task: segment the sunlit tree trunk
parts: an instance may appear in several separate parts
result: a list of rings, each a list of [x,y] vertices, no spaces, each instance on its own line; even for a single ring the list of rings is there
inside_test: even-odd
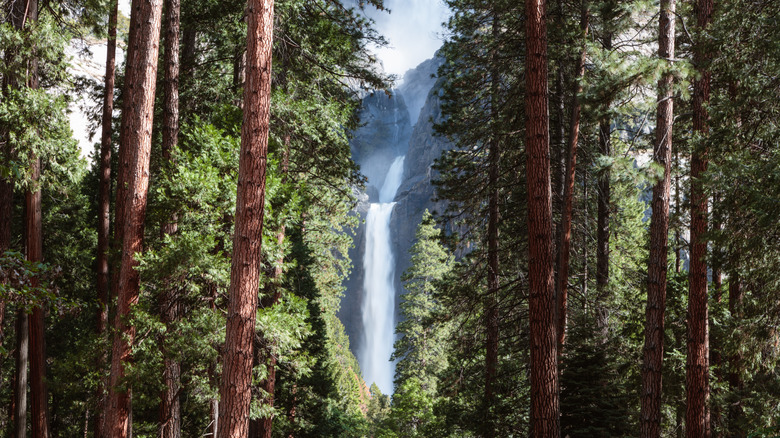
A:
[[[560,437],[560,432],[555,311],[552,247],[552,226],[550,174],[547,62],[546,0],[526,0],[526,167],[528,190],[529,270],[529,299],[531,378],[531,431],[533,437]]]
[[[262,260],[261,249],[270,110],[273,22],[273,0],[249,0],[247,8],[247,51],[246,80],[244,86],[244,114],[240,155],[234,240],[222,379],[220,387],[219,423],[218,438],[243,438],[248,435],[251,394],[253,349],[258,290]]]
[[[149,177],[149,168],[152,133],[152,124],[162,10],[162,0],[134,0],[132,4],[123,100],[116,201],[117,219],[116,235],[121,249],[119,270],[114,274],[116,278],[117,308],[113,326],[115,331],[113,343],[105,423],[105,435],[114,438],[126,438],[131,431],[131,385],[126,380],[126,365],[133,360],[131,352],[135,336],[135,328],[129,320],[131,309],[138,303],[139,277],[135,254],[142,252],[144,225]]]
[[[700,179],[707,169],[707,151],[698,146],[693,150],[691,160],[691,210],[688,321],[688,348],[686,372],[686,436],[690,438],[710,438],[709,406],[710,391],[709,382],[709,351],[707,267],[707,242],[704,237],[707,232],[708,203]],[[709,57],[702,43],[698,42],[694,54],[694,60],[701,77],[694,80],[693,113],[693,129],[704,137],[708,132],[708,114],[706,106],[709,101],[711,75],[705,64],[709,62]],[[713,0],[697,0],[694,6],[697,18],[697,25],[703,35],[711,20]]]
[[[645,438],[660,438],[661,419],[662,364],[664,342],[664,318],[666,299],[670,187],[672,133],[673,117],[673,74],[665,73],[659,82],[655,153],[654,161],[664,169],[663,175],[653,188],[648,275],[648,287],[646,311],[645,336],[643,355],[640,420],[640,437]],[[659,24],[659,57],[670,62],[674,55],[675,31],[675,0],[662,0]]]

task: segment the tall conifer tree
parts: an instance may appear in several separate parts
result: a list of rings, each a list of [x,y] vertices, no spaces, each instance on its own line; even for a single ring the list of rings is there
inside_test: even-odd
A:
[[[590,17],[588,0],[582,0],[580,26],[582,41],[582,48],[577,63],[572,105],[565,172],[565,178],[561,226],[560,231],[560,243],[558,249],[558,271],[556,288],[557,326],[557,342],[558,354],[560,355],[565,341],[567,325],[568,278],[572,221],[572,215],[578,143],[581,117],[581,105],[579,96],[582,92],[582,83],[584,76],[587,51],[587,39]]]
[[[98,337],[102,337],[108,325],[109,313],[108,305],[109,301],[109,288],[110,282],[109,271],[110,209],[111,181],[112,127],[116,63],[116,43],[118,11],[118,0],[112,0],[109,12],[106,51],[106,68],[104,82],[104,91],[101,124],[101,134],[99,170],[98,229],[98,238],[96,262],[97,276],[96,286],[97,290],[98,311],[96,321],[96,330]],[[104,380],[102,376],[98,381],[97,394],[97,408],[94,431],[96,438],[102,438],[105,415],[105,389]],[[98,353],[97,368],[102,371],[106,358],[102,351]]]
[[[246,78],[244,85],[244,110],[239,168],[235,227],[223,372],[220,388],[219,422],[218,435],[222,438],[242,438],[247,436],[249,431],[249,411],[251,396],[253,345],[261,264],[261,251],[270,112],[273,23],[273,0],[249,0],[247,7],[248,24],[247,35]]]
[[[700,179],[707,170],[707,151],[700,145],[695,146],[691,159],[691,213],[688,318],[688,347],[686,373],[686,437],[709,438],[710,434],[709,407],[709,337],[707,279],[707,242],[704,236],[707,231],[708,202]],[[705,143],[708,132],[708,107],[711,75],[706,65],[709,57],[703,41],[706,29],[710,23],[713,7],[713,0],[697,0],[694,6],[699,33],[694,54],[694,61],[701,77],[694,81],[693,112],[693,129],[700,134]]]
[[[673,113],[673,74],[667,71],[658,82],[658,98],[656,136],[654,159],[663,170],[663,174],[653,188],[651,225],[650,223],[650,246],[644,347],[643,353],[640,425],[640,437],[645,438],[658,438],[661,433],[661,412],[662,366],[664,346],[664,317],[666,302],[670,186]],[[671,64],[675,46],[675,0],[662,0],[659,22],[659,58]]]
[[[546,0],[526,0],[526,7],[526,169],[528,189],[529,275],[530,301],[529,305],[531,364],[531,432],[534,437],[560,437],[558,383],[556,344],[556,323],[554,319],[554,287],[552,253],[552,224],[550,176],[547,59]]]
[[[104,435],[119,438],[123,438],[131,434],[131,402],[132,386],[127,380],[127,366],[132,360],[132,348],[135,336],[135,327],[130,319],[132,308],[138,304],[140,281],[135,256],[142,251],[148,186],[152,133],[152,124],[163,0],[134,0],[132,3],[121,124],[116,209],[116,239],[121,246],[120,265],[116,276],[117,309],[113,326],[115,331],[113,342]]]
[[[173,149],[177,146],[179,131],[179,52],[180,30],[180,0],[166,0],[164,7],[165,12],[164,69],[164,83],[162,145],[163,165],[172,170],[174,164],[172,157]],[[165,387],[161,395],[160,412],[161,438],[177,438],[181,436],[181,407],[180,402],[181,380],[181,363],[166,347],[166,339],[162,339],[162,348],[164,365],[163,376]],[[181,287],[169,279],[164,282],[164,289],[161,293],[160,308],[162,322],[166,325],[166,332],[172,332],[175,324],[181,316],[181,308],[179,292]],[[176,234],[178,227],[176,215],[175,214],[163,223],[161,232],[163,236]]]

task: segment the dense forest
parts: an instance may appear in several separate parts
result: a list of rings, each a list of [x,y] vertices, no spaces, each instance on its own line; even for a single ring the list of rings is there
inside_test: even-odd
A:
[[[349,256],[366,179],[355,159],[354,141],[369,99],[394,100],[399,77],[385,73],[374,50],[388,44],[371,17],[394,12],[381,0],[132,0],[129,17],[120,12],[118,0],[0,0],[0,437],[580,437],[780,437],[780,2],[766,0],[451,0],[430,89],[417,96],[432,139],[447,145],[426,170],[434,186],[433,209],[418,221],[407,268],[395,274],[402,290],[391,358],[395,368],[392,395],[364,377],[339,312],[354,261]],[[105,53],[104,76],[91,78],[74,74],[72,52],[87,49],[86,40]],[[77,99],[84,104],[95,146],[85,158],[67,118]]]

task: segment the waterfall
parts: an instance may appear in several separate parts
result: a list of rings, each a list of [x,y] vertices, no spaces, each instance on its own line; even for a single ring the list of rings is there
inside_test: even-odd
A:
[[[394,364],[389,360],[393,350],[395,323],[394,317],[395,301],[395,257],[392,250],[390,230],[390,221],[395,203],[392,202],[402,181],[404,156],[399,156],[393,162],[386,176],[380,191],[378,203],[371,203],[366,218],[366,245],[363,262],[364,272],[364,288],[365,295],[362,307],[362,318],[364,330],[364,340],[360,357],[360,366],[366,383],[376,383],[384,395],[393,393]]]

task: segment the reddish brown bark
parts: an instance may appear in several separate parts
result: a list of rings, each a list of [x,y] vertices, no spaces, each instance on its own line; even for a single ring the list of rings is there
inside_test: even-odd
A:
[[[690,438],[707,438],[711,435],[709,416],[709,349],[707,267],[707,242],[704,237],[707,232],[708,203],[700,179],[707,168],[707,150],[698,147],[693,150],[691,160],[691,208],[688,331],[688,348],[686,372],[686,436]],[[698,43],[695,51],[694,60],[701,77],[694,81],[693,112],[693,130],[706,137],[708,131],[708,114],[706,106],[709,101],[711,75],[706,67],[709,57],[705,48]],[[703,35],[711,20],[713,0],[697,0],[694,7],[697,17],[697,25]]]
[[[34,306],[29,318],[30,396],[31,430],[32,436],[44,438],[49,437],[49,430],[47,394],[45,379],[46,359],[45,350],[44,307],[46,303],[41,300]],[[31,154],[30,185],[25,194],[25,229],[26,257],[29,262],[43,262],[42,241],[42,224],[41,193],[39,185],[41,165],[39,157]],[[38,5],[37,0],[28,0],[25,7],[26,19],[22,18],[21,26],[17,28],[24,28],[26,24],[31,24],[38,20]],[[32,89],[38,89],[38,70],[37,61],[34,57],[30,62],[28,68],[28,76],[26,86]],[[38,277],[33,277],[30,285],[34,288],[40,285]]]
[[[179,56],[180,30],[180,0],[165,0],[164,96],[163,103],[162,151],[164,165],[172,167],[172,151],[177,145],[179,130]],[[181,434],[181,408],[179,395],[181,386],[181,363],[166,350],[165,339],[161,339],[161,349],[164,359],[163,379],[165,387],[161,395],[160,412],[161,438],[178,438]],[[161,320],[166,325],[167,331],[171,332],[180,317],[179,290],[171,281],[166,281],[165,289],[162,293],[161,304]],[[175,213],[162,227],[162,236],[175,234],[178,227]]]
[[[113,106],[116,64],[116,42],[118,7],[118,1],[114,0],[109,14],[106,59],[105,88],[102,117],[102,124],[100,158],[99,200],[98,240],[96,266],[97,264],[97,296],[99,308],[96,320],[96,330],[98,337],[102,338],[108,325],[109,282],[110,284],[109,269],[110,210],[112,137],[112,126]],[[98,380],[97,397],[97,411],[95,417],[94,433],[96,438],[102,438],[105,415],[105,385],[102,377]],[[100,352],[97,359],[97,370],[103,370],[106,359],[105,354]]]
[[[562,215],[560,234],[560,242],[558,253],[558,269],[556,287],[557,340],[558,354],[561,354],[565,341],[567,321],[568,276],[569,268],[572,216],[578,140],[581,115],[581,107],[579,96],[582,91],[582,79],[585,73],[586,47],[585,42],[587,38],[589,23],[589,14],[587,0],[583,0],[582,6],[580,28],[583,34],[583,47],[577,65],[572,109],[568,142]]]
[[[663,345],[664,337],[664,318],[666,297],[670,187],[672,133],[673,117],[673,75],[667,72],[659,81],[656,135],[656,144],[654,150],[654,161],[664,169],[663,175],[653,188],[648,275],[648,287],[646,311],[645,336],[643,355],[640,419],[640,438],[660,438]],[[659,58],[671,61],[674,55],[675,29],[675,0],[662,0],[659,24]]]
[[[117,234],[121,243],[120,266],[116,274],[117,308],[114,324],[115,332],[113,343],[104,435],[119,438],[125,438],[130,430],[131,384],[126,379],[125,365],[132,360],[132,348],[136,330],[129,320],[130,311],[138,303],[139,277],[134,256],[142,251],[144,224],[148,186],[153,112],[162,8],[162,0],[135,0],[132,4],[120,137],[119,168],[117,183]]]
[[[45,357],[44,302],[39,302],[33,308],[32,312],[29,316],[29,330],[30,378],[31,426],[32,436],[45,438],[49,436],[48,408],[45,375],[46,362]],[[27,260],[34,262],[42,262],[42,228],[41,193],[39,187],[33,191],[27,191],[25,195],[25,224],[27,255]],[[40,160],[36,157],[32,162],[31,177],[33,183],[37,184],[40,178]],[[34,288],[40,285],[38,278],[33,277],[30,285]]]
[[[180,0],[165,0],[166,21],[165,26],[164,75],[164,92],[162,138],[162,149],[165,161],[169,161],[171,152],[177,145],[179,130],[179,72],[180,68],[179,57],[180,35]]]
[[[529,268],[529,301],[531,376],[531,430],[534,437],[560,437],[556,333],[552,248],[552,232],[548,116],[547,45],[546,7],[545,0],[526,0],[526,167],[528,190]]]
[[[273,26],[273,0],[249,0],[247,8],[247,70],[244,88],[244,115],[240,156],[235,229],[226,333],[226,341],[220,390],[220,404],[218,436],[222,438],[243,438],[248,434],[254,337],[259,277],[262,262],[261,247],[269,125]]]
[[[103,103],[100,160],[99,203],[98,239],[97,254],[97,286],[98,302],[100,307],[96,323],[98,336],[104,332],[108,323],[109,264],[108,257],[110,225],[111,160],[112,122],[115,76],[116,40],[118,5],[118,1],[114,1],[108,24],[107,57],[105,79],[105,90]]]

